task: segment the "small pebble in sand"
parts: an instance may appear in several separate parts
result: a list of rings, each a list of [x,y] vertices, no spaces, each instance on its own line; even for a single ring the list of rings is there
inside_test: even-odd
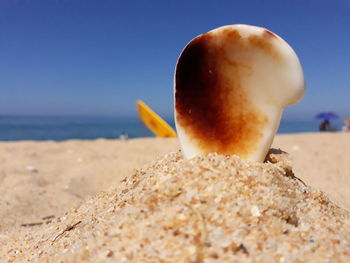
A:
[[[38,169],[32,166],[29,165],[25,167],[26,170],[33,173],[37,173],[38,171]]]

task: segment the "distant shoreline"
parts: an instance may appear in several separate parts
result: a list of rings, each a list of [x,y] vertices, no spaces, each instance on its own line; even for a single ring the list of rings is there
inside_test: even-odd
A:
[[[74,139],[81,140],[93,140],[101,138],[108,139],[118,139],[121,133],[126,133],[131,138],[155,137],[141,122],[138,118],[132,117],[128,118],[108,117],[86,117],[30,116],[0,116],[0,141],[21,141],[25,140],[44,141],[50,140],[57,141],[62,141]],[[299,120],[282,120],[278,134],[290,134],[301,133],[318,132],[319,120],[313,120],[307,121]],[[339,131],[341,128],[341,120],[331,122]],[[174,119],[164,119],[175,129]]]

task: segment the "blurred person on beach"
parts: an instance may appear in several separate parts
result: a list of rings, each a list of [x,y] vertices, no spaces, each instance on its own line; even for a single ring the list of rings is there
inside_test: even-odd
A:
[[[350,119],[346,119],[342,122],[344,122],[344,126],[342,127],[342,131],[345,132],[350,132]]]
[[[128,134],[123,131],[120,135],[119,138],[120,140],[124,141],[128,140]]]
[[[314,117],[317,119],[322,119],[322,121],[319,126],[319,131],[323,132],[325,131],[332,132],[337,131],[337,127],[332,125],[331,126],[330,120],[339,118],[339,117],[336,113],[332,112],[321,112]]]
[[[326,120],[322,121],[319,127],[319,131],[329,131],[330,129],[330,124],[329,120]]]

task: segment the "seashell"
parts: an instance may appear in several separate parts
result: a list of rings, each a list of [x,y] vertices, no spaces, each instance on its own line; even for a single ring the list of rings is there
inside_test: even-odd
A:
[[[189,158],[214,152],[226,155],[237,155],[246,160],[255,161],[263,161],[272,143],[274,136],[277,131],[284,108],[297,102],[303,97],[305,90],[303,71],[297,56],[291,47],[280,37],[265,28],[248,25],[231,25],[218,28],[198,36],[190,41],[181,53],[176,66],[174,84],[175,110],[175,122],[181,148],[185,157]]]

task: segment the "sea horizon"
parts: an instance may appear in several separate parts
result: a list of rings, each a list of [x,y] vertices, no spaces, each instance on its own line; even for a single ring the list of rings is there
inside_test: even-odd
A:
[[[154,137],[153,133],[142,123],[138,117],[132,116],[75,116],[51,115],[0,115],[0,141],[19,141],[23,140],[46,141],[46,140],[61,141],[74,139],[81,140],[92,140],[101,138],[110,139],[118,139],[121,133],[127,133],[129,138]],[[282,119],[279,129],[277,133],[282,134],[312,132],[318,132],[318,127],[321,120],[312,119],[308,120]],[[339,132],[341,128],[341,120],[335,120],[330,122],[334,128]],[[163,118],[175,129],[174,118]]]

